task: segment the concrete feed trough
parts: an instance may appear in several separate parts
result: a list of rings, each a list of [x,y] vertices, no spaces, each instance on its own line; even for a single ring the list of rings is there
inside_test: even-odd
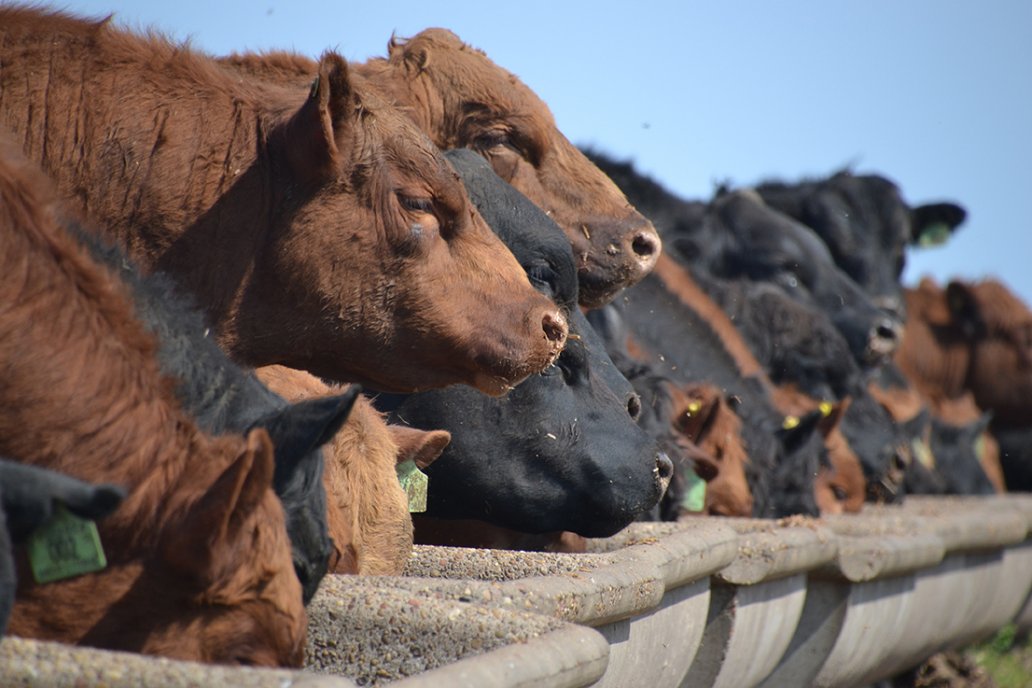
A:
[[[308,665],[303,672],[208,666],[10,638],[0,643],[0,685],[51,686],[225,685],[306,687],[390,684],[410,688],[437,686],[701,686],[861,686],[911,668],[933,652],[982,639],[1008,622],[1032,624],[1032,539],[1032,497],[1012,496],[984,498],[911,498],[901,507],[868,507],[863,513],[816,520],[697,519],[682,524],[637,523],[611,538],[590,541],[586,554],[554,554],[417,546],[403,577],[328,577],[309,609]]]

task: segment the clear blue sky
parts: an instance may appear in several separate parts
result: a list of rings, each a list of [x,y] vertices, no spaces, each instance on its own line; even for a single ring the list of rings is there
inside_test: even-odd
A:
[[[1032,196],[1032,2],[1025,0],[986,1],[930,0],[671,2],[437,2],[400,0],[326,1],[73,0],[61,6],[93,16],[114,11],[118,21],[135,28],[154,27],[212,53],[273,48],[291,49],[314,56],[331,47],[353,61],[384,55],[389,35],[409,36],[428,26],[446,26],[521,78],[549,104],[563,132],[575,143],[592,145],[623,158],[633,158],[641,169],[690,199],[708,197],[716,180],[747,184],[772,176],[790,179],[827,173],[849,163],[858,171],[883,173],[899,183],[908,202],[951,199],[966,205],[970,218],[948,247],[910,252],[906,281],[931,273],[936,278],[998,276],[1032,305],[1032,220],[1018,211]]]

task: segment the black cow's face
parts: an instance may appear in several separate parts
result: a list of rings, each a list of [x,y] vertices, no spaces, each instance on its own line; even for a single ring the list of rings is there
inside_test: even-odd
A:
[[[658,502],[672,470],[668,459],[660,456],[654,442],[639,428],[631,414],[638,412],[637,398],[625,379],[622,386],[613,390],[613,379],[619,377],[581,313],[571,312],[571,328],[579,338],[571,341],[553,367],[519,385],[503,399],[493,399],[461,386],[410,396],[393,413],[392,421],[450,430],[453,442],[429,469],[428,514],[439,517],[480,519],[525,532],[573,531],[586,536],[609,536]]]
[[[790,185],[773,183],[762,185],[757,189],[767,203],[813,229],[827,246],[836,264],[870,296],[875,304],[901,319],[905,317],[900,277],[905,265],[905,251],[908,246],[927,246],[945,242],[966,216],[964,209],[953,203],[935,203],[911,208],[906,204],[897,186],[886,178],[876,175],[854,175],[848,172],[841,172],[824,180]]]
[[[877,307],[856,283],[837,267],[827,247],[813,231],[782,213],[766,205],[758,195],[750,191],[736,191],[719,197],[714,201],[708,221],[716,226],[714,230],[733,238],[725,246],[724,254],[711,263],[717,275],[729,279],[743,279],[774,284],[791,298],[824,312],[842,333],[859,363],[869,365],[882,361],[896,349],[902,330],[901,323],[881,308]]]

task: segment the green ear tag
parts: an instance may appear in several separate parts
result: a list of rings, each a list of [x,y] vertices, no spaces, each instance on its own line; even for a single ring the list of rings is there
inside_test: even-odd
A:
[[[702,512],[705,506],[705,499],[707,486],[706,481],[701,478],[691,469],[686,469],[684,475],[686,482],[686,489],[684,494],[679,505],[688,512]]]
[[[412,460],[407,460],[397,465],[396,469],[399,481],[408,498],[409,513],[421,513],[427,511],[427,498],[428,476],[420,470]]]
[[[93,521],[80,518],[67,511],[62,505],[58,505],[51,519],[34,531],[28,540],[27,549],[32,572],[37,583],[43,584],[101,570],[108,566],[96,526]]]
[[[929,247],[938,246],[946,243],[951,238],[951,232],[950,227],[946,224],[941,222],[937,222],[927,226],[921,232],[918,238],[917,244],[921,247]]]

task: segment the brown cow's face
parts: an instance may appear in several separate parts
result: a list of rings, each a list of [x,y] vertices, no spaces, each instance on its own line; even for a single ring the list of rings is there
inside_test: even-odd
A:
[[[551,215],[571,240],[578,263],[581,305],[596,307],[610,301],[617,291],[635,283],[651,271],[662,245],[653,225],[630,206],[618,188],[560,133],[547,106],[513,75],[495,65],[483,53],[463,44],[457,37],[445,30],[429,29],[404,43],[392,43],[387,64],[371,63],[365,73],[407,108],[412,117],[440,148],[474,148],[490,161],[495,172]]]
[[[294,572],[282,507],[272,488],[274,461],[272,445],[263,429],[250,433],[244,448],[201,497],[193,502],[180,522],[169,524],[161,546],[163,568],[152,575],[147,570],[133,588],[143,594],[151,583],[160,586],[150,592],[158,600],[164,598],[167,608],[150,612],[153,619],[160,620],[167,613],[167,621],[148,634],[140,651],[172,657],[219,663],[268,666],[302,666],[306,625],[300,585]],[[176,590],[184,591],[186,599],[176,599]],[[236,438],[221,438],[223,445]],[[169,586],[169,573],[176,582]]]
[[[282,129],[282,153],[295,180],[306,180],[284,198],[284,233],[276,238],[262,265],[274,278],[254,300],[265,308],[266,322],[252,327],[278,327],[299,333],[317,326],[333,330],[321,344],[310,337],[285,364],[328,376],[345,364],[352,379],[382,390],[410,392],[464,382],[496,396],[552,363],[566,342],[567,322],[555,305],[532,288],[523,270],[469,202],[461,182],[437,149],[406,119],[368,93],[358,97],[342,60],[325,57],[320,66],[320,77],[311,97]],[[356,331],[373,333],[374,342],[348,342]],[[267,317],[269,304],[278,305],[277,317]]]
[[[153,477],[133,490],[117,511],[98,524],[110,565],[102,571],[41,586],[24,586],[12,614],[12,628],[22,635],[194,661],[265,666],[302,666],[306,624],[301,587],[294,571],[282,508],[272,489],[274,464],[273,447],[265,430],[255,430],[247,438],[223,436],[209,442],[200,437],[190,450],[198,458],[163,495],[154,495],[155,488],[165,492],[164,477]],[[158,531],[140,526],[157,521]],[[155,518],[154,506],[160,504],[160,514]]]

